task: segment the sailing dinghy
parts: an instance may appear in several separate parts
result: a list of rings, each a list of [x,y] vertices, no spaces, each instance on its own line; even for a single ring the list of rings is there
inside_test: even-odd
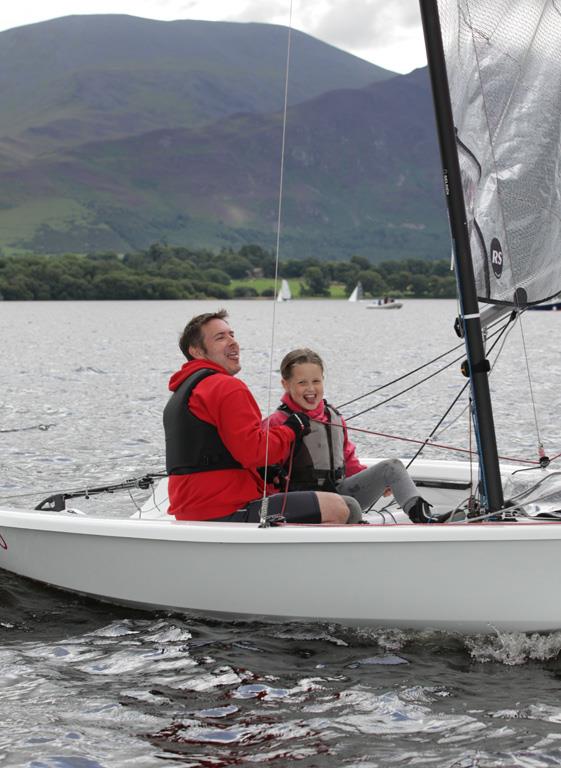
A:
[[[363,292],[362,283],[359,281],[349,296],[348,301],[354,303],[361,301],[363,297]]]
[[[65,507],[71,499],[107,490],[115,492],[115,486],[49,497],[34,510],[0,509],[0,568],[68,590],[112,602],[150,609],[175,610],[241,618],[300,619],[407,628],[434,628],[464,632],[561,630],[561,497],[558,476],[544,457],[527,471],[499,463],[489,391],[485,320],[480,312],[479,302],[492,306],[485,316],[494,322],[504,313],[522,316],[524,310],[561,292],[559,249],[561,220],[559,148],[561,105],[561,17],[554,1],[514,0],[500,6],[479,0],[420,0],[442,156],[460,304],[459,331],[464,339],[480,468],[474,474],[469,462],[416,460],[409,471],[436,512],[455,510],[446,524],[412,525],[402,513],[370,512],[370,525],[344,526],[267,525],[177,522],[166,515],[166,480],[147,476],[131,483],[154,490],[141,512],[126,518],[89,515]]]
[[[292,299],[292,296],[290,286],[286,279],[282,279],[280,288],[277,295],[277,301],[280,302],[288,301]]]

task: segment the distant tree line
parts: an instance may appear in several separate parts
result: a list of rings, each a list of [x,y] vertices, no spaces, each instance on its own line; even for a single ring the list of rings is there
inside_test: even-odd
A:
[[[216,252],[155,244],[146,250],[128,254],[106,253],[83,255],[38,256],[37,255],[0,256],[0,296],[6,300],[98,300],[121,299],[223,299],[272,295],[271,279],[275,274],[275,258],[273,253],[255,245],[245,245],[237,251],[226,249]],[[322,261],[312,258],[280,261],[279,277],[299,280],[300,296],[329,296],[332,284],[342,285],[348,294],[360,280],[367,297],[383,295],[442,298],[455,297],[455,282],[447,260],[419,260],[385,261],[374,265],[364,257],[355,256],[349,261]]]

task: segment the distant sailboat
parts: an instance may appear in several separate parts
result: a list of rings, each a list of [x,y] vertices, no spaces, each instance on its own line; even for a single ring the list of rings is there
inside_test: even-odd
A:
[[[360,301],[363,297],[363,290],[361,282],[359,281],[353,290],[348,299],[349,302],[356,302]]]
[[[291,300],[292,298],[291,290],[288,281],[283,278],[280,289],[277,296],[277,301],[279,302]]]

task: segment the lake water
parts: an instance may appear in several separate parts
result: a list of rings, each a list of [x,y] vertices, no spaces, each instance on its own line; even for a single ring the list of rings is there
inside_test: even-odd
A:
[[[153,615],[112,607],[52,590],[0,571],[0,765],[40,768],[154,766],[166,761],[184,766],[285,765],[297,760],[303,766],[561,766],[561,633],[538,638],[519,635],[465,638],[442,633],[360,630],[314,624],[221,623],[182,615]],[[0,303],[1,338],[0,505],[27,507],[54,491],[111,483],[163,469],[162,413],[170,373],[182,364],[176,339],[190,316],[219,306],[211,302],[4,303]],[[327,396],[336,405],[370,391],[457,345],[454,301],[408,301],[401,311],[366,311],[365,305],[334,301],[264,302],[225,302],[242,348],[242,374],[265,411],[275,408],[280,391],[278,365],[283,353],[296,346],[309,345],[322,354],[327,366]],[[523,318],[523,341],[530,360],[535,419],[520,327],[516,325],[493,369],[492,382],[500,454],[534,460],[537,451],[536,418],[541,439],[550,456],[561,451],[561,407],[559,344],[561,313],[528,313]],[[424,439],[465,382],[456,364],[406,395],[350,421],[351,426],[399,437]],[[412,456],[416,445],[361,432],[352,434],[362,454]],[[456,408],[437,442],[464,448],[469,444],[466,402]],[[447,360],[343,409],[349,417],[442,367]],[[134,511],[130,498],[113,496],[95,502],[120,515]],[[383,589],[383,585],[365,583],[357,572],[356,590]],[[412,589],[439,589],[419,576]],[[484,589],[474,563],[473,589]],[[433,448],[430,456],[447,456]]]

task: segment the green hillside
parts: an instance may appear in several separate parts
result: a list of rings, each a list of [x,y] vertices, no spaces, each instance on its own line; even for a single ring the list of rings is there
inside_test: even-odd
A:
[[[287,29],[274,25],[195,21],[164,22],[117,15],[72,16],[0,32],[0,169],[50,150],[67,148],[94,140],[128,136],[162,128],[194,127],[239,112],[270,112],[283,106]],[[293,34],[290,103],[297,103],[336,87],[360,87],[393,74],[295,30]]]
[[[203,22],[156,22],[124,16],[75,16],[0,33],[0,247],[2,254],[124,252],[146,249],[154,241],[193,248],[239,248],[253,242],[268,250],[275,244],[278,217],[283,85],[287,30],[278,26]],[[426,69],[399,77],[297,32],[292,47],[282,207],[282,250],[287,258],[347,259],[358,252],[375,261],[399,258],[438,258],[447,255],[448,241],[431,99]]]
[[[125,139],[93,143],[31,163],[17,171],[0,172],[0,244],[6,253],[28,251],[40,253],[139,250],[158,240],[191,247],[239,247],[245,243],[258,243],[267,249],[274,244],[277,219],[282,122],[279,113],[268,115],[238,115],[196,130],[157,131]],[[391,258],[444,256],[448,243],[432,111],[425,72],[421,71],[359,89],[334,91],[290,108],[288,116],[282,226],[283,252],[290,257],[347,258],[361,252],[374,261]]]

